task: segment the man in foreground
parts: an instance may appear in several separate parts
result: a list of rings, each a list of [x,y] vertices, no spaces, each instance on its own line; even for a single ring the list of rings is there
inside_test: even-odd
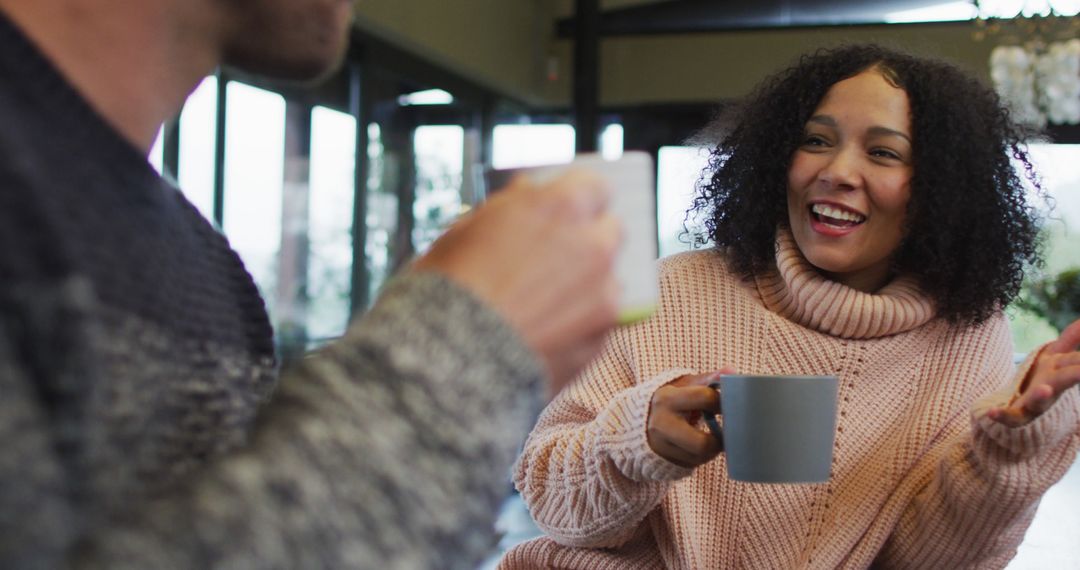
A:
[[[546,394],[555,393],[592,357],[615,318],[615,287],[610,270],[620,231],[606,209],[608,189],[589,173],[575,172],[541,189],[519,179],[451,231],[388,288],[373,309],[338,341],[278,378],[269,322],[251,279],[227,244],[174,189],[155,174],[144,158],[161,123],[174,114],[200,79],[222,63],[278,77],[304,80],[332,69],[344,50],[352,3],[340,0],[0,0],[0,568],[472,568],[493,546],[491,523],[515,449]]]

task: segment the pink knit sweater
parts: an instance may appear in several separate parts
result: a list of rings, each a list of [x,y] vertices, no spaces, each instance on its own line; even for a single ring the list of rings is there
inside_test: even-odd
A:
[[[501,569],[538,568],[622,569],[801,568],[999,568],[1011,560],[1043,492],[1064,474],[1080,448],[1080,390],[1070,389],[1048,412],[1027,426],[1011,430],[984,417],[987,409],[1008,399],[1031,363],[1013,373],[1011,340],[1002,314],[977,327],[954,326],[933,317],[932,305],[909,279],[898,279],[875,294],[865,294],[821,277],[802,257],[788,235],[781,235],[776,274],[748,282],[732,276],[716,251],[691,252],[663,260],[660,309],[652,319],[614,334],[605,353],[544,411],[515,468],[515,483],[545,536],[514,548],[503,558]],[[727,364],[746,374],[836,374],[841,380],[834,466],[829,483],[810,485],[752,484],[727,479],[724,455],[694,470],[678,467],[652,452],[644,435],[650,400],[657,388],[684,374],[717,370]]]

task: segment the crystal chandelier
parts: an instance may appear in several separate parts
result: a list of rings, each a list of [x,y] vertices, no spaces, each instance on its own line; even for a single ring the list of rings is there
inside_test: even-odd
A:
[[[1080,0],[991,0],[974,2],[979,14],[976,20],[976,40],[996,36],[998,45],[993,49],[990,59],[991,77],[998,92],[1009,105],[1018,121],[1041,128],[1047,124],[1080,124],[1080,16]]]

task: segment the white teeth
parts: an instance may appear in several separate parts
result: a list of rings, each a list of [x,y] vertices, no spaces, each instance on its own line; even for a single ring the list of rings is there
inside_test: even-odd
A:
[[[860,223],[865,220],[865,216],[852,212],[831,207],[824,204],[814,204],[812,207],[812,212],[819,215],[835,219],[849,221],[855,223]]]

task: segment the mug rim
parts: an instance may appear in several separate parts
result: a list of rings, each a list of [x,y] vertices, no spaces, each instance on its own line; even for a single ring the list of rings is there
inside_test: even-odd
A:
[[[818,375],[787,375],[779,374],[775,375],[761,374],[723,374],[719,376],[720,379],[729,378],[740,378],[770,380],[808,380],[837,379],[840,377],[834,374]]]

